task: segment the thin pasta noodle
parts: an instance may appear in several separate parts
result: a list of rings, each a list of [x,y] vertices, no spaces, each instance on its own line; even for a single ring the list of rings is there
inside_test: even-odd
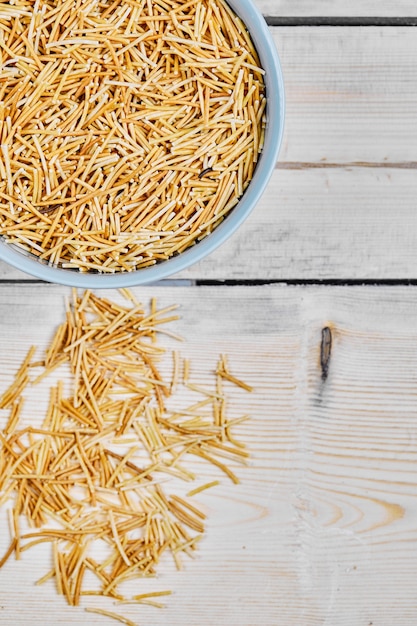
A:
[[[206,514],[193,496],[220,483],[218,478],[205,483],[183,495],[177,479],[188,481],[197,479],[195,467],[188,467],[191,458],[210,465],[213,471],[238,483],[236,468],[247,464],[248,453],[232,433],[234,426],[247,418],[229,418],[226,409],[226,386],[233,385],[237,390],[251,391],[251,387],[232,374],[226,356],[221,356],[209,384],[191,382],[189,361],[176,350],[166,360],[171,372],[159,364],[168,349],[159,340],[167,332],[160,326],[177,321],[176,305],[159,308],[154,298],[147,309],[129,289],[121,289],[122,303],[99,296],[89,290],[80,295],[74,289],[63,321],[57,328],[41,360],[36,355],[36,346],[31,347],[1,399],[0,409],[10,411],[4,430],[0,432],[0,474],[1,504],[9,502],[10,545],[0,560],[0,569],[13,554],[17,558],[36,545],[50,546],[53,566],[36,584],[53,579],[57,593],[63,595],[69,605],[77,606],[83,596],[100,595],[113,601],[160,604],[152,599],[170,591],[154,591],[127,598],[119,591],[125,581],[155,575],[162,555],[169,552],[179,570],[184,555],[192,556],[205,530]],[[36,425],[26,417],[24,399],[41,379],[44,385],[50,376],[49,401],[42,424]],[[59,367],[65,364],[71,372],[71,388],[68,392],[59,376]],[[128,618],[100,609],[89,609],[129,624]],[[181,403],[181,393],[193,392],[193,404]],[[87,573],[94,574],[97,584],[95,589],[90,588]],[[22,515],[31,531],[22,533],[20,522]],[[100,556],[99,544],[104,541],[108,549]]]
[[[17,0],[13,7],[0,2],[0,42],[3,63],[0,72],[0,233],[5,241],[52,265],[84,272],[114,273],[128,272],[154,265],[180,253],[210,234],[237,204],[250,182],[264,142],[266,100],[263,69],[246,27],[223,0],[145,2],[105,0],[83,4],[80,11],[77,0]]]

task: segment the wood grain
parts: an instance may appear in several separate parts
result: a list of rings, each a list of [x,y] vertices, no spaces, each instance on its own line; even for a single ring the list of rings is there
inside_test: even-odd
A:
[[[297,523],[304,594],[314,600],[308,606],[306,623],[345,626],[352,624],[412,624],[417,614],[416,587],[412,573],[417,552],[414,518],[415,494],[415,450],[416,422],[414,383],[417,367],[412,348],[416,341],[414,308],[415,290],[346,289],[309,292],[304,302],[309,321],[305,336],[306,367],[300,380],[299,445],[301,462],[298,488],[299,510]],[[324,384],[317,371],[318,348],[323,322],[332,329],[333,345],[328,377]]]
[[[413,60],[417,39],[413,28],[324,28],[275,28],[273,32],[282,60],[286,87],[287,107],[285,136],[277,168],[264,196],[249,220],[231,240],[207,259],[183,273],[186,277],[311,279],[324,278],[406,278],[416,276],[417,261],[415,239],[415,147],[417,140],[417,119],[414,113],[417,101],[417,83],[414,78]]]
[[[249,626],[285,624],[291,626],[413,625],[417,614],[417,475],[416,468],[417,414],[415,389],[417,376],[416,288],[312,288],[272,286],[248,288],[143,288],[135,291],[143,301],[156,294],[161,304],[180,303],[182,318],[177,327],[187,339],[179,348],[192,358],[192,374],[203,381],[219,352],[227,352],[234,370],[256,387],[254,395],[233,394],[233,410],[249,412],[253,419],[241,427],[241,434],[252,454],[251,464],[241,471],[242,484],[235,488],[223,479],[219,488],[199,497],[209,515],[208,531],[195,560],[185,563],[184,572],[176,573],[167,561],[157,580],[147,581],[149,589],[174,589],[164,610],[123,606],[123,613],[143,624]],[[29,343],[44,345],[60,317],[63,297],[69,290],[54,286],[2,285],[0,392],[10,379]],[[52,584],[34,588],[33,581],[47,566],[45,549],[40,546],[36,554],[26,552],[21,562],[10,561],[1,572],[1,624],[56,626],[58,613],[61,623],[85,624],[82,608],[68,608],[56,595]],[[332,341],[327,377],[323,381],[320,358],[323,327],[331,329]],[[89,615],[89,624],[110,624],[104,617]],[[0,554],[7,548],[7,533],[0,532]],[[39,413],[40,398],[33,410],[33,420]],[[84,600],[86,605],[102,606],[97,602]]]
[[[236,433],[250,447],[251,457],[249,467],[236,468],[242,482],[236,486],[214,469],[195,462],[200,484],[215,479],[220,479],[220,486],[195,497],[208,515],[207,532],[195,559],[184,562],[184,570],[176,573],[170,560],[163,562],[157,579],[137,583],[135,593],[150,590],[173,589],[173,594],[164,610],[128,605],[115,607],[110,600],[106,605],[107,609],[123,613],[139,624],[159,625],[163,622],[171,626],[187,624],[210,626],[214,623],[247,626],[255,624],[261,612],[265,626],[274,626],[281,600],[275,593],[286,557],[281,551],[281,540],[291,541],[289,485],[285,469],[281,476],[281,468],[288,465],[295,442],[291,418],[294,412],[294,367],[287,366],[296,360],[298,339],[290,326],[283,327],[279,315],[271,325],[268,316],[275,305],[281,313],[287,306],[266,291],[247,301],[244,290],[234,291],[225,298],[222,290],[173,289],[167,288],[137,290],[138,297],[147,302],[151,295],[156,295],[161,306],[175,302],[181,305],[182,321],[174,328],[188,340],[175,346],[183,356],[191,357],[191,378],[199,384],[211,381],[219,353],[227,352],[234,373],[257,387],[253,395],[230,386],[230,411],[233,416],[252,415],[252,419],[239,427]],[[2,285],[0,304],[0,347],[0,394],[10,381],[28,344],[33,342],[43,347],[62,316],[63,297],[69,290],[52,286]],[[87,624],[83,606],[105,606],[99,599],[86,599],[80,608],[70,609],[56,594],[53,582],[37,588],[32,583],[47,571],[49,566],[49,550],[44,548],[26,552],[21,562],[9,561],[0,574],[1,600],[0,623],[22,626],[57,626],[57,614],[62,624]],[[31,423],[38,421],[46,400],[40,388],[28,405]],[[2,515],[0,535],[0,556],[8,546],[7,522]],[[106,618],[88,614],[88,624],[107,624]],[[196,485],[186,484],[186,491]],[[117,293],[106,293],[117,298]]]
[[[182,277],[221,279],[363,279],[412,278],[416,276],[417,261],[415,199],[417,192],[416,170],[346,167],[331,169],[276,170],[267,191],[246,223],[220,248],[204,260],[182,273]]]
[[[301,27],[301,28],[274,28],[274,37],[282,61],[286,91],[286,133],[280,157],[280,161],[334,163],[365,162],[415,162],[414,144],[417,138],[417,123],[414,113],[417,97],[417,86],[414,73],[414,57],[417,51],[417,39],[414,28],[348,28]]]
[[[417,16],[417,10],[416,3],[412,0],[398,0],[395,2],[388,0],[351,0],[348,2],[341,0],[254,0],[259,9],[267,16],[345,16],[351,16],[406,17]]]

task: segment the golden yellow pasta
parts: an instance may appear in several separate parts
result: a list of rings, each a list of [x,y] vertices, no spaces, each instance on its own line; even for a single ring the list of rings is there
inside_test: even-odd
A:
[[[6,241],[34,254],[45,262],[66,268],[107,273],[126,272],[149,266],[180,253],[210,233],[236,205],[250,181],[264,140],[266,98],[262,70],[248,31],[223,0],[18,0],[0,3],[0,233]]]
[[[35,361],[35,347],[30,349],[10,386],[0,397],[0,405],[6,426],[0,431],[0,506],[9,502],[11,541],[0,562],[1,568],[13,554],[17,558],[28,549],[41,543],[51,546],[52,566],[38,584],[51,579],[70,605],[78,605],[82,597],[99,595],[122,602],[129,601],[160,606],[154,598],[171,593],[165,590],[125,597],[123,583],[132,579],[155,575],[161,556],[170,553],[178,569],[182,567],[181,555],[192,555],[205,530],[205,514],[191,497],[218,484],[219,480],[205,481],[184,496],[173,478],[191,481],[196,479],[195,464],[189,467],[188,459],[197,457],[212,464],[216,474],[222,473],[235,483],[239,481],[234,469],[247,461],[248,451],[232,434],[233,427],[248,417],[229,419],[226,409],[227,398],[224,386],[232,384],[248,391],[250,387],[231,374],[225,357],[221,357],[211,385],[196,385],[190,382],[189,364],[175,351],[171,375],[162,376],[159,362],[165,351],[158,338],[162,325],[176,318],[173,307],[158,309],[154,299],[148,311],[124,288],[123,293],[130,304],[119,304],[88,291],[81,296],[75,292],[66,312],[66,319],[57,329],[43,358]],[[35,426],[25,413],[23,400],[39,382],[53,373],[49,404],[42,423]],[[176,401],[175,409],[168,406],[169,398],[181,388],[199,392],[198,400],[190,405]],[[63,379],[56,374],[59,366],[70,368],[71,389],[65,393]],[[123,616],[98,608],[93,610],[130,624]]]

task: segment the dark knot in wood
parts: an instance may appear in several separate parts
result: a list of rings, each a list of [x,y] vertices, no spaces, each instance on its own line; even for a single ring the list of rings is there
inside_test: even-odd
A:
[[[322,380],[324,381],[328,378],[329,369],[332,347],[332,333],[330,328],[326,326],[322,329],[321,338],[320,361],[322,376]]]

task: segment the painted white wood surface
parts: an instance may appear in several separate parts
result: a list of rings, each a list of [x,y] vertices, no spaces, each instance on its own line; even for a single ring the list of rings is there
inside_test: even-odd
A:
[[[143,302],[155,295],[161,304],[180,303],[182,320],[174,325],[187,340],[178,348],[192,358],[192,371],[199,381],[213,367],[217,353],[227,352],[234,371],[256,387],[252,396],[239,391],[233,395],[234,410],[251,413],[252,419],[239,429],[252,455],[251,464],[240,472],[242,483],[237,488],[222,479],[220,488],[199,496],[208,514],[207,534],[194,560],[186,561],[184,571],[177,574],[167,562],[149,588],[174,590],[163,611],[152,607],[112,606],[141,625],[256,626],[370,626],[414,626],[417,618],[417,409],[415,392],[417,377],[417,290],[413,288],[354,287],[349,288],[278,287],[144,288],[135,290]],[[63,296],[69,290],[57,286],[2,285],[0,304],[0,392],[10,380],[29,343],[44,345],[61,315]],[[52,584],[34,588],[33,579],[44,573],[46,548],[40,546],[36,553],[26,552],[21,562],[10,561],[0,573],[0,624],[51,626],[59,624],[113,624],[107,618],[83,613],[83,608],[70,608],[56,594]],[[323,382],[320,364],[321,332],[326,325],[332,329],[333,343],[327,380]],[[8,542],[3,524],[0,534],[0,554]],[[88,599],[84,605],[100,606],[100,602]],[[33,420],[40,412],[35,406]]]
[[[331,16],[353,17],[360,16],[370,17],[374,16],[381,17],[411,17],[417,15],[417,7],[414,0],[349,0],[348,2],[345,0],[255,0],[256,5],[265,15],[272,16],[290,16],[294,17],[301,16]]]
[[[417,100],[417,85],[414,60],[417,53],[417,30],[413,27],[285,27],[273,29],[275,42],[282,61],[286,93],[286,133],[279,160],[286,162],[313,162],[341,164],[355,162],[395,162],[416,161],[417,121],[414,113]]]
[[[415,61],[417,54],[417,30],[413,28],[301,28],[272,28],[282,60],[286,86],[287,107],[285,136],[278,165],[262,199],[245,225],[225,244],[204,261],[177,275],[178,278],[235,279],[241,278],[278,279],[351,278],[402,278],[415,276],[417,261],[415,200],[416,196],[417,88]],[[26,278],[25,276],[0,263],[0,279]]]
[[[182,273],[181,277],[221,279],[349,279],[412,278],[417,275],[417,221],[416,210],[417,182],[416,171],[411,169],[343,167],[316,169],[278,169],[270,183],[266,193],[248,220],[234,236],[210,256]]]

